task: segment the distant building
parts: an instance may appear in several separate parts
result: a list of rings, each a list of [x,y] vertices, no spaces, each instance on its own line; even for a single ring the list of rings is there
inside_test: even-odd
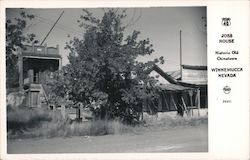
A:
[[[62,58],[60,54],[59,53],[59,46],[55,47],[47,47],[46,45],[42,46],[29,45],[25,45],[23,49],[19,51],[18,65],[19,69],[19,84],[20,88],[26,91],[26,105],[30,107],[41,107],[48,104],[48,98],[46,92],[46,85],[53,76],[54,72],[61,69],[62,63]]]

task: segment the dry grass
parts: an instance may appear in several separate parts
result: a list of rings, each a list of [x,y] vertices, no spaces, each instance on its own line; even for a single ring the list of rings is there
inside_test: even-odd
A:
[[[58,122],[62,122],[62,118],[60,114],[61,113],[54,112],[50,112],[46,110],[40,109],[32,109],[24,107],[20,108],[8,108],[7,113],[7,125],[8,135],[9,137],[13,137],[26,136],[26,133],[29,133],[30,130],[35,130],[38,128],[43,128],[44,125],[49,123],[58,125]]]
[[[133,132],[134,127],[126,125],[118,121],[99,120],[95,120],[93,121],[86,122],[80,123],[72,123],[68,129],[66,130],[68,131],[66,135],[69,136],[95,136],[111,134],[121,134]]]
[[[25,138],[44,137],[48,138],[57,137],[61,137],[82,136],[96,136],[112,134],[120,134],[129,133],[133,132],[134,127],[125,125],[117,121],[112,121],[98,120],[96,121],[79,123],[75,122],[70,124],[66,121],[48,122],[44,122],[40,127],[32,128],[27,129],[22,132],[17,133],[19,134],[14,134],[10,131],[8,135],[10,139],[11,138]]]
[[[63,119],[59,112],[37,109],[17,108],[15,109],[8,110],[7,120],[8,132],[8,138],[22,138],[45,137],[49,138],[53,137],[57,137],[80,136],[95,136],[111,134],[121,134],[131,132],[133,133],[134,127],[126,125],[118,121],[98,120],[86,122],[78,123],[80,122],[72,122],[68,119]]]
[[[167,128],[171,127],[188,126],[196,126],[204,124],[208,125],[208,118],[207,116],[193,117],[186,117],[176,116],[178,115],[173,116],[168,114],[164,114],[160,116],[161,117],[147,115],[145,116],[144,114],[144,122],[145,126],[149,127],[153,126],[153,128],[156,127],[163,127]]]
[[[55,137],[85,136],[97,136],[111,134],[139,133],[148,130],[156,130],[169,128],[173,127],[184,126],[195,126],[203,124],[207,124],[207,117],[182,117],[174,116],[176,117],[165,115],[160,117],[150,116],[144,116],[143,123],[135,126],[126,125],[118,121],[98,120],[91,121],[79,123],[80,122],[75,122],[71,123],[69,119],[64,120],[60,114],[54,111],[43,110],[39,109],[22,109],[18,108],[13,110],[8,111],[7,121],[8,125],[8,138],[25,138],[44,137],[48,138]]]

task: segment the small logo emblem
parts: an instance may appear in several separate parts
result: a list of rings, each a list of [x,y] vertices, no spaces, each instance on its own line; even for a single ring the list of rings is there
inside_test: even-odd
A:
[[[222,18],[222,25],[225,26],[230,26],[231,24],[231,20],[230,22],[231,18]]]
[[[225,94],[229,94],[231,92],[231,88],[229,86],[225,86],[223,89],[223,91]]]

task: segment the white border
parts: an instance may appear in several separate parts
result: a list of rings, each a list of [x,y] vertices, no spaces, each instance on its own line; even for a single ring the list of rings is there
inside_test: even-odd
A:
[[[5,54],[5,40],[4,36],[1,36],[1,49],[2,53],[0,57],[2,61],[0,69],[1,70],[0,81],[1,114],[1,142],[0,159],[72,159],[72,157],[79,159],[165,159],[249,159],[249,73],[249,1],[165,1],[161,0],[155,1],[148,1],[142,0],[132,1],[121,0],[85,1],[36,1],[10,0],[8,1],[0,1],[1,10],[1,35],[5,35],[5,8],[18,8],[22,7],[27,8],[80,8],[115,7],[143,7],[196,6],[207,6],[208,36],[208,90],[209,120],[209,153],[170,153],[152,154],[148,153],[140,154],[139,153],[135,154],[25,154],[9,155],[7,154],[6,139],[6,110],[4,106],[6,106],[5,75]],[[228,82],[217,79],[215,74],[210,72],[211,67],[216,66],[227,65],[229,64],[218,64],[214,59],[214,50],[222,47],[215,44],[217,34],[220,34],[221,28],[218,22],[222,16],[231,16],[235,20],[231,21],[234,25],[238,24],[242,25],[234,28],[233,32],[240,37],[236,38],[242,43],[238,46],[241,52],[239,57],[241,57],[239,61],[231,65],[239,65],[243,66],[245,70],[244,72],[237,81],[230,82],[233,88],[237,90],[237,94],[232,95],[233,103],[232,105],[224,105],[216,100],[223,98],[220,87],[221,87]],[[238,103],[236,107],[235,101]]]

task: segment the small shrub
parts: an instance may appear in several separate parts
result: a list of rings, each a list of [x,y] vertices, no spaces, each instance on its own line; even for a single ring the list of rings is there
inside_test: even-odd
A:
[[[34,109],[22,107],[17,107],[19,108],[9,109],[7,111],[7,131],[12,134],[21,134],[33,128],[38,128],[46,122],[54,122],[59,121],[61,120],[61,116],[59,113],[53,112],[49,112],[48,110],[40,109]]]

